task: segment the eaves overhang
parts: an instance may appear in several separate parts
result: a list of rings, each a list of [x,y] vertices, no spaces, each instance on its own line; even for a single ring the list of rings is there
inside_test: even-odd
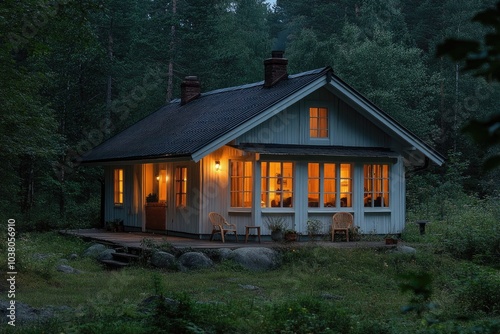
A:
[[[428,157],[431,161],[440,166],[445,163],[445,157],[424,142],[409,130],[404,127],[394,119],[371,102],[366,98],[335,75],[333,75],[331,81],[327,87],[331,91],[349,105],[387,133],[398,138]]]

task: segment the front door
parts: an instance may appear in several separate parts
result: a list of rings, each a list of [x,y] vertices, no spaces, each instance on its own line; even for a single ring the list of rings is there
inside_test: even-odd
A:
[[[144,164],[144,189],[145,203],[145,231],[167,231],[167,183],[168,179],[166,167],[166,164]]]

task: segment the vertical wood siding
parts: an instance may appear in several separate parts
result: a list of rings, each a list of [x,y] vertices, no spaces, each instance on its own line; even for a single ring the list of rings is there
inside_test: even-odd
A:
[[[208,220],[208,213],[212,211],[222,214],[230,221],[237,224],[239,234],[244,234],[246,225],[262,226],[262,235],[270,234],[266,224],[267,218],[279,216],[285,218],[289,225],[302,233],[307,234],[307,219],[317,219],[323,222],[325,230],[329,229],[333,214],[339,211],[346,211],[354,213],[355,225],[360,226],[362,232],[379,234],[400,233],[404,227],[405,213],[405,194],[404,165],[401,157],[391,166],[390,208],[365,208],[363,204],[363,164],[368,163],[388,163],[388,160],[370,159],[359,157],[348,158],[332,157],[322,157],[321,162],[352,163],[354,167],[353,174],[353,208],[307,208],[308,186],[307,160],[291,161],[286,156],[260,157],[248,154],[247,158],[254,161],[253,204],[252,208],[230,208],[229,167],[230,159],[243,158],[247,154],[226,145],[205,157],[199,162],[175,162],[145,165],[123,166],[125,177],[124,206],[118,207],[113,206],[113,169],[120,166],[110,166],[105,168],[106,186],[106,220],[123,219],[126,225],[141,228],[144,224],[144,210],[145,198],[149,192],[158,192],[151,178],[165,168],[169,180],[166,185],[167,227],[169,231],[197,235],[206,235],[211,233],[212,227]],[[333,95],[327,89],[320,89],[267,121],[255,127],[235,140],[234,143],[259,143],[370,147],[397,147],[398,143],[340,99]],[[260,158],[272,161],[290,161],[294,162],[294,206],[290,208],[262,208],[260,204],[261,189],[260,174]],[[327,107],[329,111],[329,119],[330,139],[309,139],[309,107]],[[188,167],[188,184],[187,205],[182,208],[176,207],[175,196],[175,167]],[[215,171],[215,161],[221,161],[221,171]]]
[[[356,111],[343,101],[330,93],[325,89],[321,89],[289,107],[284,111],[252,129],[237,139],[235,143],[260,143],[316,145],[368,147],[389,147],[393,145],[391,138],[371,122]],[[314,106],[327,107],[329,111],[330,140],[310,140],[309,135],[309,108]]]

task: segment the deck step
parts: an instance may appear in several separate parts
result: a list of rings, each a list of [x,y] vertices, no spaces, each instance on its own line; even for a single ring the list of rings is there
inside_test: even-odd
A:
[[[129,264],[124,262],[113,260],[101,260],[100,262],[104,264],[109,268],[114,269],[119,269],[128,266]]]
[[[121,262],[125,262],[127,263],[139,261],[140,257],[137,255],[128,253],[120,252],[115,252],[117,253],[112,253],[113,258]]]

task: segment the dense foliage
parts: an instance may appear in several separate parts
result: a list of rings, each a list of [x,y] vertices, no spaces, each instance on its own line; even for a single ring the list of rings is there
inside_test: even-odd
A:
[[[463,64],[444,57],[435,57],[436,46],[448,37],[479,40],[491,29],[471,20],[475,13],[495,4],[495,0],[429,0],[417,2],[409,0],[346,0],[326,1],[280,0],[272,7],[262,0],[180,0],[160,1],[29,0],[25,1],[4,1],[0,3],[0,148],[1,166],[0,211],[2,215],[41,229],[98,222],[102,171],[98,168],[79,167],[79,159],[84,152],[179,95],[179,83],[187,75],[199,75],[203,91],[263,80],[262,60],[269,56],[272,49],[284,49],[292,73],[330,65],[339,76],[441,152],[453,158],[459,157],[460,168],[434,168],[428,178],[409,172],[410,189],[445,188],[452,183],[458,193],[479,197],[498,196],[499,182],[498,171],[486,173],[480,167],[485,158],[492,154],[492,149],[475,144],[460,129],[472,118],[487,119],[500,109],[500,92],[498,85],[461,71]],[[410,205],[422,205],[414,198],[409,198]]]

